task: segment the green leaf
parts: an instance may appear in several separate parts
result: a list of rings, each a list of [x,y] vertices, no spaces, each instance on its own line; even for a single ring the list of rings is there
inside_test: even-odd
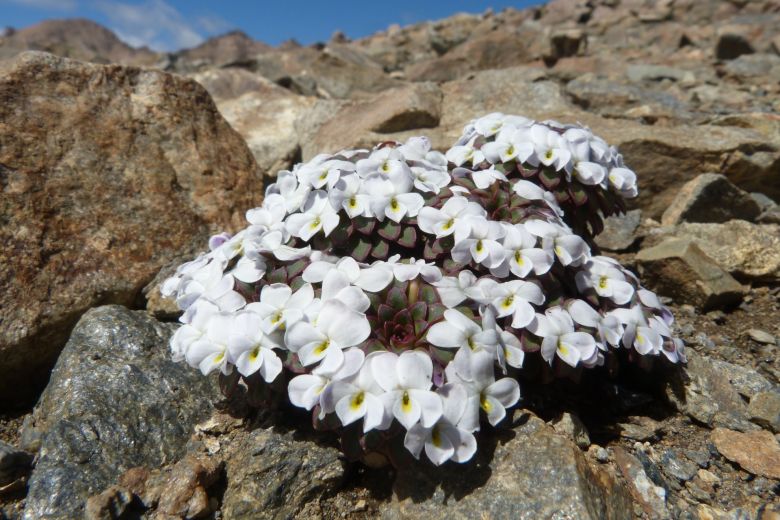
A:
[[[393,318],[394,323],[402,325],[409,325],[413,324],[413,320],[412,315],[409,309],[402,309],[401,311],[397,312]]]
[[[435,303],[428,306],[428,322],[433,322],[438,320],[443,319],[444,313],[447,309],[444,305],[439,303]]]
[[[374,245],[370,253],[372,257],[383,260],[387,258],[389,254],[389,244],[385,241],[378,237],[375,241]]]
[[[420,333],[421,335],[423,331],[425,331],[429,324],[426,320],[415,320],[414,325],[415,330],[415,334],[419,337]]]
[[[391,220],[387,220],[381,224],[378,229],[378,234],[382,237],[390,241],[394,241],[400,236],[401,232],[401,225]]]
[[[396,312],[394,308],[388,305],[384,304],[380,304],[377,310],[377,315],[381,323],[382,322],[387,322],[392,320]]]
[[[407,307],[407,299],[405,285],[399,286],[395,286],[391,288],[388,292],[387,299],[387,303],[394,309],[398,311]]]
[[[414,320],[422,320],[427,317],[428,307],[427,303],[423,301],[417,301],[410,309],[411,315]]]
[[[351,254],[356,261],[362,262],[366,260],[371,252],[372,247],[369,241],[366,238],[360,237],[353,241],[352,249]]]
[[[412,248],[416,246],[417,238],[417,234],[415,228],[411,226],[405,226],[402,231],[396,242],[401,246],[408,248]]]
[[[287,283],[287,271],[285,267],[281,267],[272,271],[267,275],[266,280],[268,284],[277,283]]]
[[[292,279],[301,274],[303,270],[307,267],[309,263],[309,259],[301,259],[287,266],[287,276],[288,280]]]
[[[588,196],[583,185],[578,182],[575,182],[569,186],[569,193],[571,198],[576,206],[581,206],[585,205],[588,201]]]
[[[541,182],[547,189],[551,189],[556,187],[561,183],[561,178],[558,172],[556,172],[549,168],[544,168],[540,173],[539,178]]]
[[[418,297],[423,303],[430,304],[439,303],[439,299],[438,294],[436,290],[433,286],[426,284],[422,284],[420,287]]]
[[[377,219],[371,218],[359,217],[353,220],[353,226],[356,231],[364,235],[368,235],[372,234],[377,223]]]

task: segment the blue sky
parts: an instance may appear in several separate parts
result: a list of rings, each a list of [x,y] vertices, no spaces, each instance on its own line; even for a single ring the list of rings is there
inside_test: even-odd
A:
[[[304,45],[327,40],[334,31],[340,30],[353,39],[386,29],[392,23],[405,25],[421,21],[441,19],[457,12],[480,13],[491,6],[496,12],[506,7],[520,8],[540,3],[539,0],[401,0],[343,0],[317,1],[283,0],[271,1],[139,0],[0,0],[0,28],[7,26],[22,28],[46,19],[80,17],[91,19],[112,29],[125,41],[136,46],[147,45],[157,50],[169,51],[196,45],[208,37],[234,29],[240,29],[256,39],[275,45],[293,37]]]

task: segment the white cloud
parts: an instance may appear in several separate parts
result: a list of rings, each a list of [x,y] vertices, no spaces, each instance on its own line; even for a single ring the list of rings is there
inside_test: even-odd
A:
[[[204,36],[173,7],[163,0],[147,0],[140,4],[133,5],[111,0],[97,0],[96,6],[109,20],[111,29],[117,34],[120,39],[133,46],[146,46],[159,51],[172,51],[198,45],[204,40]]]
[[[24,7],[47,10],[58,11],[73,11],[77,8],[78,4],[75,0],[0,0],[0,4],[15,4]]]

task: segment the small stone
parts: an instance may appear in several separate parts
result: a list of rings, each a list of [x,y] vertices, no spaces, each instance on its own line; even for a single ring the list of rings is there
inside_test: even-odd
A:
[[[780,480],[780,445],[774,435],[764,430],[742,433],[723,428],[717,428],[711,433],[711,438],[718,451],[727,459],[736,463],[751,474]]]
[[[631,416],[628,422],[619,423],[620,433],[622,437],[638,441],[647,441],[656,437],[661,428],[661,423],[645,416]]]
[[[690,480],[697,474],[698,469],[697,465],[692,462],[687,460],[681,456],[677,450],[671,449],[667,449],[661,454],[660,461],[661,467],[664,473],[683,482]]]
[[[721,480],[718,476],[711,472],[705,469],[699,469],[697,472],[697,476],[703,481],[708,483],[712,485],[720,485]]]
[[[564,435],[572,439],[580,449],[587,449],[590,445],[590,438],[587,429],[577,415],[565,412],[554,421],[552,425],[555,431]]]
[[[26,477],[32,468],[33,456],[26,452],[18,449],[11,445],[4,442],[0,441],[0,488],[12,483],[21,477]]]
[[[587,46],[587,36],[585,32],[578,28],[573,28],[555,31],[550,38],[550,47],[547,59],[554,62],[561,58],[575,56],[584,53]]]
[[[595,456],[596,460],[602,463],[607,463],[609,460],[609,452],[603,447],[599,447],[596,449]]]
[[[777,341],[775,337],[771,334],[767,332],[760,329],[749,329],[747,332],[748,336],[753,340],[759,343],[774,345],[776,345]]]
[[[723,175],[711,173],[706,173],[698,176],[681,187],[675,198],[663,214],[661,222],[665,226],[675,225],[682,222],[699,222],[720,223],[735,219],[753,221],[761,214],[761,209],[756,201],[746,192],[735,186]]]
[[[669,239],[654,247],[642,250],[635,256],[642,275],[660,293],[674,298],[678,301],[689,301],[704,310],[738,304],[746,293],[746,289],[707,255],[690,239]]]
[[[615,458],[619,468],[628,483],[631,493],[634,498],[648,514],[655,515],[664,518],[668,518],[669,516],[666,506],[666,490],[662,487],[655,484],[648,476],[639,460],[621,447],[615,447],[614,452]]]
[[[694,462],[702,468],[708,468],[711,455],[708,451],[702,450],[694,450],[690,449],[684,451],[685,456],[690,460]]]
[[[776,433],[780,433],[780,391],[770,391],[768,392],[760,392],[753,396],[748,406],[748,413],[750,420],[760,425],[770,429]]]
[[[119,518],[123,518],[134,499],[133,494],[129,491],[118,486],[112,486],[99,494],[91,496],[87,500],[84,518],[87,520],[106,520]]]
[[[618,252],[627,250],[635,243],[638,238],[636,232],[641,222],[641,209],[628,211],[625,215],[616,215],[608,217],[604,221],[604,229],[595,239],[597,245],[605,250]]]
[[[720,374],[725,375],[730,385],[741,395],[748,399],[750,399],[759,392],[771,390],[773,386],[766,378],[753,369],[716,359],[711,359],[710,361],[715,371]]]

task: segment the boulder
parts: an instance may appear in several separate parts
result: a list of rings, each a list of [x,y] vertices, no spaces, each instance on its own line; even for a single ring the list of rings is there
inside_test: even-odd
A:
[[[83,518],[87,499],[115,482],[124,471],[137,466],[158,467],[175,461],[183,456],[186,444],[195,425],[212,413],[211,401],[219,397],[213,381],[186,365],[171,361],[168,342],[175,326],[159,323],[142,311],[131,311],[121,306],[111,305],[90,310],[81,318],[56,364],[49,383],[25,428],[23,438],[35,440],[30,447],[38,447],[38,461],[30,479],[24,515],[25,520]]]
[[[689,350],[686,371],[679,373],[666,383],[666,395],[670,402],[681,412],[686,414],[696,421],[709,427],[723,427],[743,431],[749,431],[758,429],[756,425],[748,421],[747,407],[738,390],[738,383],[732,383],[732,377],[723,365],[730,365]]]
[[[664,212],[661,221],[663,225],[674,225],[684,222],[705,222],[720,223],[735,219],[753,221],[761,214],[761,209],[750,194],[734,186],[724,175],[709,173],[700,175],[687,183],[681,188],[669,207]]]
[[[197,82],[157,71],[82,63],[31,51],[0,65],[0,207],[0,317],[0,408],[22,405],[35,398],[78,316],[91,307],[107,303],[134,305],[142,289],[169,258],[201,247],[210,232],[242,226],[244,212],[259,203],[264,189],[254,160],[244,141],[223,119],[206,91]]]
[[[309,114],[317,102],[316,98],[299,95],[264,78],[240,69],[223,69],[216,71],[212,70],[195,75],[194,79],[204,84],[214,97],[220,112],[230,124],[245,140],[255,158],[260,172],[269,176],[275,176],[279,170],[290,169],[295,162],[300,160],[301,140],[296,130],[296,123]]]
[[[759,392],[752,397],[748,406],[748,413],[751,420],[767,428],[776,433],[780,433],[780,390],[776,389],[773,391]]]
[[[440,120],[442,96],[439,87],[432,83],[415,83],[387,90],[368,99],[350,104],[344,106],[316,131],[314,137],[303,144],[303,157],[312,157],[319,153],[333,153],[348,147],[369,147],[391,138],[390,134],[419,129],[416,133],[425,134],[425,129],[437,126]]]
[[[762,430],[745,433],[738,432],[723,428],[716,428],[711,435],[712,441],[718,451],[727,459],[737,464],[751,474],[772,479],[780,480],[780,444],[772,433]]]
[[[664,227],[654,230],[646,239],[648,246],[672,238],[692,241],[721,267],[739,280],[772,282],[780,279],[780,227],[776,224],[755,224],[741,220],[733,220],[723,223],[685,223],[672,227]]]
[[[539,418],[525,415],[519,425],[512,429],[492,433],[489,448],[486,436],[481,436],[480,448],[474,460],[464,466],[446,464],[439,468],[418,465],[409,470],[399,472],[395,482],[393,500],[383,508],[382,519],[417,518],[439,519],[452,518],[515,518],[520,519],[553,518],[603,519],[632,518],[631,502],[627,489],[604,468],[591,466],[578,447],[570,440],[557,434]]]
[[[690,239],[670,239],[650,248],[642,249],[636,256],[636,261],[643,279],[660,294],[674,298],[677,302],[686,302],[705,310],[734,305],[740,302],[746,291],[744,287],[707,255]]]
[[[318,499],[332,496],[340,488],[345,477],[345,470],[339,450],[333,447],[320,445],[314,441],[301,439],[292,433],[282,434],[272,429],[261,428],[235,439],[231,447],[231,455],[227,457],[225,469],[227,484],[222,501],[221,511],[224,518],[302,518],[311,517],[318,506]]]

